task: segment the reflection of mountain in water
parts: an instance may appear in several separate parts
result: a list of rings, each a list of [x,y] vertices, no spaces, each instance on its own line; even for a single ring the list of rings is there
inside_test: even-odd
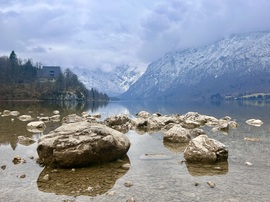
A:
[[[122,168],[123,164],[130,163],[129,159],[126,155],[124,158],[115,162],[104,164],[83,168],[79,168],[75,170],[67,169],[57,169],[57,170],[46,167],[44,169],[40,174],[37,180],[37,185],[40,191],[52,193],[59,195],[66,195],[73,196],[82,195],[93,196],[100,195],[105,193],[112,188],[117,180],[125,174],[126,174],[127,170]],[[44,176],[48,174],[50,176],[48,180],[44,179]]]

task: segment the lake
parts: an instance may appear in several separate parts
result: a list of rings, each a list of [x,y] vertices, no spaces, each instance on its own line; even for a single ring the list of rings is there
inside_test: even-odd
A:
[[[234,102],[218,102],[214,103],[206,102],[122,102],[96,103],[54,103],[32,102],[0,102],[0,112],[7,110],[16,110],[23,114],[28,114],[35,118],[43,116],[52,116],[54,110],[59,110],[62,119],[66,115],[75,113],[80,116],[84,110],[91,114],[97,113],[101,114],[101,119],[118,114],[128,114],[132,116],[143,110],[152,113],[159,112],[163,114],[184,114],[191,111],[220,118],[229,116],[241,125],[236,129],[230,129],[228,133],[214,132],[207,126],[203,127],[209,137],[216,139],[226,145],[229,151],[228,162],[222,163],[212,166],[196,165],[190,165],[183,161],[183,148],[163,143],[163,136],[160,132],[148,133],[138,133],[132,130],[126,134],[132,143],[126,157],[120,161],[79,169],[54,169],[41,167],[35,160],[38,156],[36,151],[37,143],[26,145],[18,144],[18,136],[32,137],[36,142],[39,137],[48,133],[52,130],[61,125],[61,122],[47,122],[45,131],[33,134],[26,129],[27,122],[20,121],[16,116],[0,116],[0,201],[63,201],[67,202],[92,201],[125,201],[133,199],[137,201],[222,201],[230,202],[243,201],[269,201],[270,191],[270,103],[260,102]],[[244,122],[252,118],[260,119],[265,123],[259,127],[249,125]],[[171,158],[145,159],[140,157],[145,154],[162,154]],[[22,164],[13,164],[12,159],[18,155],[27,161]],[[46,173],[50,173],[51,179],[45,183],[40,180]],[[130,163],[131,167],[127,170],[120,169],[123,163]],[[246,137],[251,138],[261,138],[259,142],[245,141]],[[216,184],[213,189],[206,183],[210,181]],[[128,187],[123,184],[130,182],[132,186]],[[251,162],[248,166],[246,162]]]

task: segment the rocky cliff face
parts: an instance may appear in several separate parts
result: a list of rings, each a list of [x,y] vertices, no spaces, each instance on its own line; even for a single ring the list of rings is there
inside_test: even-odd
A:
[[[155,100],[159,99],[166,100],[173,99],[177,100],[194,99],[209,99],[211,95],[218,94],[224,96],[230,94],[248,93],[257,92],[270,92],[270,32],[257,32],[243,35],[236,35],[229,37],[207,46],[199,48],[167,53],[164,57],[150,64],[145,72],[121,97],[124,99],[151,99]]]
[[[72,71],[77,75],[78,75],[79,80],[89,89],[93,88],[96,89],[101,92],[105,92],[107,95],[112,96],[117,96],[129,89],[130,85],[131,85],[141,76],[143,72],[140,71],[137,67],[133,66],[126,65],[122,65],[115,68],[115,70],[111,72],[104,72],[98,69],[96,70],[91,70],[84,68],[72,68]]]

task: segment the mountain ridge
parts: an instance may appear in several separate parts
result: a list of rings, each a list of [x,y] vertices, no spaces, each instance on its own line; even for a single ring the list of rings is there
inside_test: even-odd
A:
[[[72,71],[77,75],[78,75],[79,80],[89,89],[93,88],[98,90],[104,92],[111,97],[115,97],[126,91],[142,74],[143,72],[139,70],[139,68],[135,66],[129,65],[119,65],[113,70],[115,71],[105,72],[99,69],[92,70],[85,68],[76,67],[72,68]]]
[[[239,35],[233,35],[211,44],[203,47],[188,49],[180,51],[169,52],[159,59],[149,64],[144,74],[124,93],[120,97],[123,99],[145,99],[143,100],[156,99],[167,100],[174,99],[178,100],[189,99],[209,99],[211,95],[218,94],[224,96],[228,94],[248,92],[265,91],[270,92],[270,32],[266,31],[264,32],[257,32]]]

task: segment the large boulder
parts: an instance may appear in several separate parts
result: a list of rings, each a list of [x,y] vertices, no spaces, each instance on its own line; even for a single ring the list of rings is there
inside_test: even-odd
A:
[[[47,135],[42,136],[38,141],[37,151],[40,159],[43,164],[55,167],[80,167],[87,166],[93,164],[112,161],[120,158],[126,154],[130,146],[130,142],[128,138],[122,133],[101,124],[83,121],[81,122],[65,124],[56,129],[52,131]]]
[[[184,152],[184,158],[185,158],[187,162],[194,163],[213,163],[217,162],[226,161],[228,157],[228,150],[226,146],[218,141],[210,138],[209,139],[207,135],[200,135],[190,141]]]

